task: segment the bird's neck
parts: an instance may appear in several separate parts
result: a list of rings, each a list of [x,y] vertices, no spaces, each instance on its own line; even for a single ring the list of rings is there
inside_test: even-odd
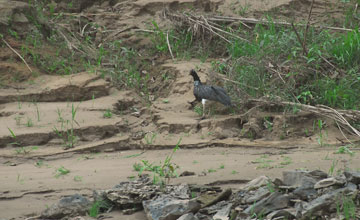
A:
[[[201,84],[201,82],[199,80],[195,80],[194,82],[194,86],[202,85]]]

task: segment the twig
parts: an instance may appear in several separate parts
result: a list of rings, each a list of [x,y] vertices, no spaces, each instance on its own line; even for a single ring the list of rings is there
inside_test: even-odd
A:
[[[303,53],[304,57],[307,53],[307,51],[304,43],[301,39],[301,38],[296,29],[296,27],[295,27],[293,22],[292,21],[291,25],[295,33],[300,44],[302,45]]]
[[[167,31],[167,38],[166,38],[169,51],[173,61],[174,61],[174,57],[172,52],[171,47],[169,40],[169,34]]]
[[[14,49],[2,38],[2,40],[9,48],[11,50],[23,61],[31,73],[33,72],[32,70],[23,57]]]
[[[304,34],[303,47],[303,48],[307,49],[306,48],[307,34],[310,24],[311,15],[314,3],[315,0],[312,0],[311,7],[310,5],[310,10],[308,15],[307,22]]]
[[[341,128],[341,127],[337,121],[335,121],[338,127],[338,128],[342,134],[345,139],[351,144],[353,144],[346,136],[343,132]]]

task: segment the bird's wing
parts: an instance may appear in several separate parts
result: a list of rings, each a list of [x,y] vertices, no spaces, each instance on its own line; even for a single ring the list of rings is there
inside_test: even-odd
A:
[[[223,88],[215,86],[201,85],[202,86],[198,86],[196,90],[194,90],[194,94],[202,99],[206,99],[210,100],[217,101],[225,105],[231,105],[231,101],[230,97],[226,94],[226,92]]]

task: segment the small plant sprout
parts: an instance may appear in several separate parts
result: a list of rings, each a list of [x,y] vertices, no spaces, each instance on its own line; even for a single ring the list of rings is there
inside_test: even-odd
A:
[[[207,170],[209,172],[207,173],[212,173],[217,171],[218,170],[214,169],[211,168]]]
[[[334,159],[333,158],[332,163],[329,169],[328,174],[331,176],[334,174],[335,168],[337,165],[339,161],[339,160]]]
[[[11,143],[11,144],[15,145],[20,146],[20,144],[17,140],[17,136],[15,134],[12,130],[12,128],[11,130],[8,126],[8,129],[11,135],[11,138],[15,141]]]
[[[234,170],[230,173],[232,174],[233,174],[233,175],[238,173],[238,172]]]
[[[109,109],[108,109],[103,113],[103,117],[106,118],[112,118],[113,114],[111,110]]]
[[[33,104],[35,105],[36,109],[36,113],[38,122],[40,122],[41,118],[40,117],[40,113],[38,105],[35,101]]]
[[[33,123],[31,118],[27,118],[27,121],[26,126],[29,127],[33,127]]]
[[[81,182],[83,178],[80,176],[76,175],[76,177],[75,175],[73,180],[76,182]]]
[[[166,104],[170,102],[169,101],[168,99],[164,99],[163,102],[164,103]]]
[[[64,122],[65,121],[63,117],[62,116],[62,112],[58,107],[56,111],[57,112],[58,118],[57,117],[57,122]]]
[[[58,168],[55,170],[55,178],[60,178],[58,177],[64,176],[70,173],[70,170],[65,168],[65,167],[62,166]]]
[[[223,165],[222,163],[219,167],[219,169],[224,169],[225,167],[224,163]]]
[[[20,174],[17,174],[17,182],[21,184],[22,186],[24,184],[24,180],[26,179],[22,178]]]
[[[145,143],[149,145],[153,144],[155,141],[157,134],[152,132],[148,133],[144,136]]]

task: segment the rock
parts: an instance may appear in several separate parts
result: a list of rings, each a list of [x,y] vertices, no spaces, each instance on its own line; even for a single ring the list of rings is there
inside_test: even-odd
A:
[[[293,192],[294,195],[298,198],[302,200],[308,201],[313,199],[316,198],[317,194],[317,192],[314,188],[310,187],[297,187]]]
[[[344,174],[347,180],[347,181],[351,182],[355,184],[360,184],[360,172],[349,171],[345,171]]]
[[[183,172],[179,175],[180,177],[185,176],[191,176],[195,175],[195,172],[189,171],[185,171]]]
[[[279,192],[274,192],[268,197],[260,201],[255,204],[248,207],[244,212],[244,213],[248,214],[257,213],[257,214],[261,213],[266,215],[267,214],[273,211],[286,208],[289,207],[290,203],[290,199],[289,195],[284,194],[284,195]]]
[[[165,193],[171,195],[173,197],[181,199],[190,199],[190,189],[188,185],[189,184],[180,184],[182,185],[177,185],[173,186],[169,185],[165,187]]]
[[[31,9],[29,4],[24,2],[18,1],[0,0],[0,27],[3,25],[8,26],[14,23],[14,21],[16,26],[16,23],[28,23],[28,21],[24,14],[28,13]]]
[[[197,198],[197,202],[198,201],[203,204],[202,207],[203,208],[211,206],[221,201],[226,200],[231,196],[232,192],[233,191],[229,188],[219,194],[215,193],[211,194],[212,193],[206,193],[201,195]]]
[[[246,184],[242,189],[242,190],[246,191],[255,190],[259,188],[259,187],[266,186],[269,182],[270,181],[271,183],[271,179],[265,176],[261,176],[259,177],[255,179],[254,179]]]
[[[143,206],[146,214],[149,220],[176,220],[181,216],[187,213],[194,212],[198,211],[200,209],[200,205],[195,199],[189,200],[184,200],[178,199],[168,195],[161,195],[155,199],[149,200],[143,202]]]
[[[226,205],[221,209],[213,216],[213,220],[228,220],[229,218],[230,210],[231,212],[232,203],[229,203]]]
[[[355,190],[350,186],[346,186],[348,187],[338,189],[330,192],[319,197],[304,205],[302,213],[302,216],[305,217],[324,216],[324,215],[332,212],[336,212],[336,206],[338,198],[339,198],[346,193],[348,195],[357,191],[355,188]]]
[[[134,181],[128,182],[123,182],[117,185],[112,189],[104,190],[100,190],[94,191],[94,197],[96,201],[101,200],[110,201],[114,205],[122,209],[127,209],[141,206],[143,201],[151,199],[160,191],[160,186],[151,184],[153,183],[148,176],[143,176],[139,179]]]
[[[78,194],[76,194],[71,196],[63,198],[59,202],[54,204],[41,213],[41,218],[50,219],[60,219],[64,217],[76,216],[81,215],[85,215],[91,206],[91,202],[86,198]]]
[[[272,212],[266,216],[267,218],[265,219],[276,219],[280,217],[284,217],[281,219],[294,219],[295,217],[292,213],[285,209],[281,210],[277,210]]]
[[[197,220],[199,219],[195,216],[194,215],[193,213],[188,213],[181,216],[181,217],[176,220]]]
[[[339,177],[332,177],[325,179],[321,180],[314,185],[314,189],[326,188],[327,187],[336,185],[337,186],[344,186],[344,185],[346,181],[343,179]]]
[[[324,178],[325,177],[319,173],[321,172],[312,172],[296,170],[294,171],[284,171],[283,174],[283,183],[288,186],[299,187],[310,188],[314,186],[316,182],[317,182]]]
[[[244,197],[245,203],[249,204],[253,204],[253,203],[263,199],[264,198],[270,195],[270,192],[268,188],[266,187],[262,187],[260,188],[253,192],[255,193],[249,196],[251,197],[245,198]]]

